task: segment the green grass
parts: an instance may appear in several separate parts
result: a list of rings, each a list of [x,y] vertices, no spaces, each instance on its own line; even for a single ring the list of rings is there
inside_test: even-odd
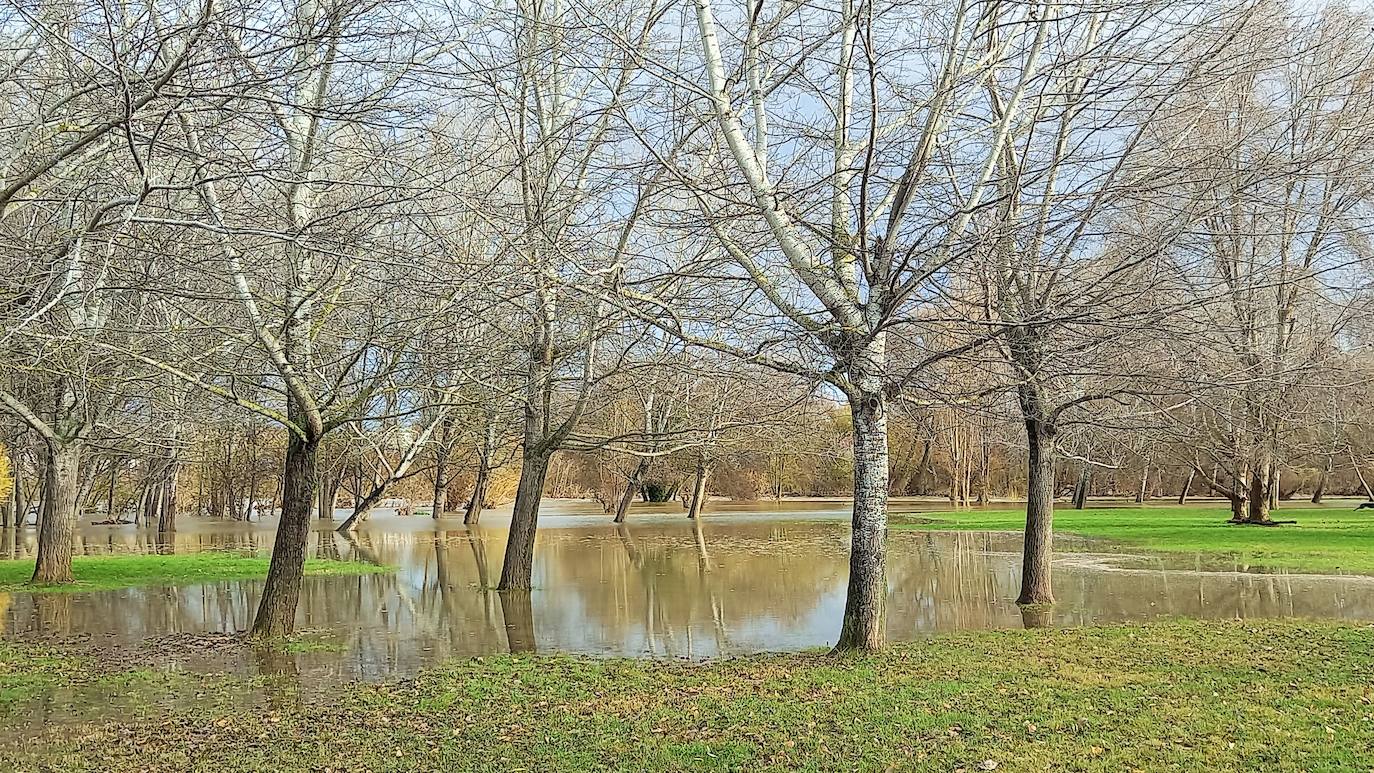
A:
[[[345,685],[304,697],[283,687],[252,711],[215,704],[143,710],[118,722],[94,721],[0,744],[0,761],[22,770],[105,771],[230,771],[781,770],[976,770],[988,760],[1000,771],[1354,771],[1374,767],[1374,627],[1307,621],[1170,621],[1139,626],[963,633],[895,646],[882,655],[840,658],[814,654],[759,656],[703,664],[557,656],[502,656],[447,664],[401,684]],[[0,649],[0,686],[28,666],[24,649]]]
[[[269,558],[246,556],[233,553],[207,552],[164,555],[140,554],[115,554],[104,556],[76,556],[72,561],[75,583],[55,585],[29,585],[35,562],[28,560],[0,560],[0,591],[67,592],[82,592],[155,585],[184,585],[229,580],[265,578],[269,565]],[[304,570],[308,576],[352,575],[385,572],[391,568],[361,562],[326,559],[308,559]]]
[[[1374,573],[1374,511],[1353,512],[1344,504],[1327,507],[1293,505],[1274,512],[1274,519],[1295,519],[1299,523],[1270,527],[1228,524],[1229,509],[1220,505],[1073,509],[1057,505],[1054,517],[1055,531],[1120,541],[1126,545],[1157,551],[1215,556],[1248,565],[1314,572]],[[1024,509],[909,513],[912,520],[904,523],[902,514],[893,514],[893,529],[968,530],[1020,531],[1024,526]]]

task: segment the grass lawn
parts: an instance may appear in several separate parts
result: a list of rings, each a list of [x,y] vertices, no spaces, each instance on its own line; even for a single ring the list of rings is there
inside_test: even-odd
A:
[[[269,558],[245,556],[231,552],[204,552],[166,555],[138,554],[116,554],[105,556],[78,556],[73,558],[74,583],[58,585],[28,585],[34,569],[33,560],[0,560],[0,591],[81,592],[154,585],[184,585],[217,581],[264,578],[268,573]],[[308,576],[348,575],[387,572],[391,568],[361,562],[326,559],[308,559],[304,570]]]
[[[1229,508],[1222,505],[1074,509],[1060,505],[1054,510],[1055,531],[1118,540],[1131,546],[1160,551],[1223,556],[1247,564],[1304,571],[1374,574],[1374,511],[1353,512],[1348,505],[1316,506],[1287,505],[1274,513],[1274,519],[1295,520],[1299,523],[1268,527],[1228,524]],[[892,528],[906,529],[955,530],[1023,530],[1025,509],[976,510],[910,513],[906,523],[902,514],[892,514]]]
[[[962,633],[896,646],[880,656],[836,658],[815,654],[757,656],[702,664],[557,656],[504,656],[450,663],[397,685],[348,685],[305,697],[285,681],[256,709],[220,707],[213,697],[224,690],[223,675],[168,674],[165,689],[211,696],[193,705],[169,708],[156,700],[119,722],[97,721],[0,742],[0,759],[13,769],[79,771],[246,771],[705,770],[1162,771],[1354,771],[1374,768],[1374,626],[1304,621],[1168,622],[1139,626]],[[66,685],[111,678],[51,652],[0,643],[0,697],[11,680],[51,678]],[[0,698],[0,717],[22,717],[28,703]],[[213,689],[198,685],[199,678],[220,680]]]

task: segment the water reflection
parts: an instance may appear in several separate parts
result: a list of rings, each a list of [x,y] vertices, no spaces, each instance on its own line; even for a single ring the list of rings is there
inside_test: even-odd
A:
[[[375,561],[399,567],[393,574],[308,579],[302,591],[299,628],[329,632],[346,650],[270,656],[245,650],[239,667],[252,672],[299,675],[309,681],[402,676],[441,659],[502,652],[565,651],[594,654],[705,657],[765,650],[792,650],[829,646],[837,632],[844,599],[849,528],[836,511],[834,519],[808,513],[758,517],[717,514],[702,520],[641,516],[616,527],[602,518],[553,519],[539,537],[532,592],[503,594],[492,590],[504,547],[505,527],[496,520],[470,527],[424,519],[384,519],[352,538],[321,529],[311,535],[311,555]],[[1103,623],[1185,615],[1197,617],[1302,616],[1374,620],[1374,578],[1189,571],[1139,560],[1072,552],[1062,556],[1055,577],[1057,606],[1022,611],[1014,603],[1020,576],[1017,535],[980,533],[893,532],[890,547],[890,636],[910,640],[939,630]],[[248,627],[262,583],[223,582],[176,588],[145,588],[86,594],[14,595],[2,619],[9,635],[106,635],[116,643],[171,633],[232,632]],[[131,530],[82,531],[81,552],[226,550],[265,554],[272,534],[256,525],[191,524],[165,542]],[[28,548],[23,539],[5,542],[12,555]]]

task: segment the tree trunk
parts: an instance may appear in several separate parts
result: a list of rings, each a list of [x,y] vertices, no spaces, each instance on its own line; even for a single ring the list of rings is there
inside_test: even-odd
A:
[[[434,483],[432,491],[432,519],[440,519],[447,508],[447,462],[450,451],[449,442],[452,424],[451,419],[445,418],[442,425],[440,438],[435,457]]]
[[[384,480],[371,490],[361,501],[357,502],[351,515],[335,530],[341,533],[351,532],[368,519],[377,502],[384,498],[390,487],[392,480]]]
[[[1190,468],[1189,473],[1181,490],[1178,497],[1178,505],[1185,505],[1193,482],[1196,475],[1196,470]]]
[[[1025,422],[1028,445],[1028,477],[1026,523],[1024,534],[1021,591],[1017,604],[1053,604],[1052,582],[1054,486],[1055,476],[1055,433],[1036,418],[1027,418]]]
[[[20,460],[17,453],[14,457],[15,462],[12,466],[12,471],[13,490],[12,495],[14,506],[14,520],[15,528],[21,528],[27,525],[27,520],[29,503],[25,495],[23,484],[23,474]]]
[[[293,432],[289,434],[284,471],[281,516],[276,533],[269,571],[260,603],[249,636],[258,639],[274,639],[290,635],[293,631],[305,560],[315,493],[319,483],[317,464],[319,437],[304,438]]]
[[[118,457],[111,458],[111,465],[109,481],[109,487],[106,499],[106,518],[112,522],[116,520],[113,509],[117,480],[117,474],[120,461]]]
[[[485,502],[489,485],[490,472],[488,463],[485,457],[479,461],[479,468],[474,483],[474,489],[471,497],[466,505],[464,515],[464,525],[471,525],[479,523]]]
[[[836,651],[864,650],[877,652],[885,642],[885,606],[887,587],[885,570],[888,476],[888,439],[885,397],[880,390],[851,394],[849,399],[853,428],[854,496],[849,574],[845,610]]]
[[[1324,497],[1324,493],[1328,478],[1332,470],[1333,464],[1332,457],[1327,456],[1324,467],[1320,475],[1319,480],[1310,500],[1314,504],[1321,504]]]
[[[319,476],[318,497],[318,519],[332,522],[337,504],[337,497],[342,481],[342,474],[327,474]],[[357,507],[354,512],[356,516]]]
[[[634,498],[640,491],[644,476],[651,465],[651,458],[642,456],[638,461],[627,482],[625,491],[618,502],[615,513],[614,523],[624,523]]]
[[[522,467],[516,495],[498,590],[530,590],[532,581],[533,553],[540,503],[552,453],[540,448],[531,449],[527,447],[522,462]]]
[[[1271,461],[1266,458],[1260,458],[1251,473],[1248,513],[1245,520],[1250,523],[1266,523],[1270,521],[1270,493],[1269,488],[1272,480],[1271,471]]]
[[[1085,507],[1091,485],[1092,469],[1092,465],[1084,461],[1081,471],[1079,479],[1075,487],[1072,500],[1072,506],[1076,509],[1081,510]]]
[[[161,507],[158,523],[158,533],[174,533],[176,529],[176,492],[177,470],[174,463],[167,473],[167,477],[163,484]]]
[[[36,567],[31,581],[36,584],[69,583],[73,581],[71,566],[73,534],[77,518],[79,471],[83,450],[80,442],[50,445],[42,514],[40,518]]]
[[[698,460],[687,516],[690,519],[697,519],[704,510],[709,498],[707,487],[708,480],[711,472],[710,467],[706,462],[703,455]]]
[[[1148,462],[1144,467],[1140,484],[1135,500],[1136,504],[1142,504],[1146,501],[1148,494],[1150,466]]]
[[[1362,471],[1359,463],[1352,450],[1350,457],[1358,480],[1365,493],[1367,501],[1374,501],[1374,491]]]

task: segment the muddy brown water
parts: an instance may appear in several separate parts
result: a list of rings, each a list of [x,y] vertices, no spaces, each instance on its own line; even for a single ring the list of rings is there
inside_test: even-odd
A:
[[[839,501],[720,505],[695,525],[675,505],[637,507],[624,527],[617,527],[591,503],[549,501],[541,518],[532,594],[514,598],[489,590],[499,576],[507,522],[506,513],[490,511],[480,526],[465,528],[459,520],[379,515],[352,541],[323,527],[311,535],[310,555],[370,560],[396,567],[394,574],[306,578],[297,625],[333,642],[331,649],[265,658],[248,650],[187,658],[177,667],[289,674],[309,683],[402,678],[443,659],[516,651],[567,652],[606,656],[707,658],[734,654],[827,647],[835,641],[844,601],[848,543],[848,504]],[[1374,620],[1374,577],[1259,573],[1219,562],[1123,553],[1110,546],[1075,538],[1060,538],[1054,586],[1059,604],[1039,617],[1026,617],[1014,603],[1019,581],[1019,534],[892,530],[889,551],[889,636],[906,641],[941,631],[1138,621],[1167,616],[1218,618],[1290,616]],[[70,594],[11,594],[1,620],[5,635],[26,638],[96,637],[101,646],[119,649],[150,637],[240,631],[249,625],[261,588],[260,580]],[[184,520],[170,548],[178,552],[223,550],[266,555],[272,542],[271,525]],[[79,552],[157,550],[156,540],[132,527],[86,526],[78,534]],[[27,550],[10,543],[10,555]]]

